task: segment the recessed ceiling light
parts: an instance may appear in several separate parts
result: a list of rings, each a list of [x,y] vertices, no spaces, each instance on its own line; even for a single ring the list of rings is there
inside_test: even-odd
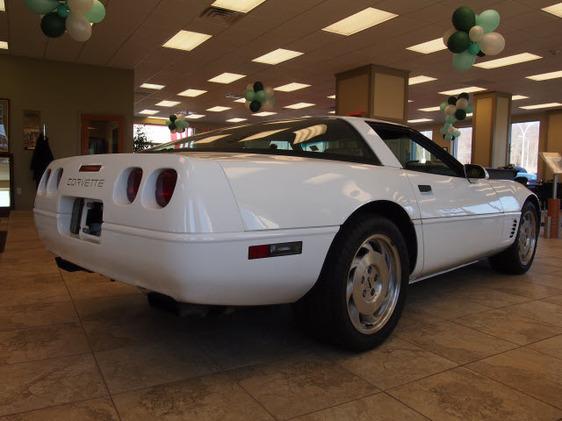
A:
[[[442,38],[438,38],[433,40],[414,45],[406,48],[408,50],[424,54],[428,54],[447,49],[447,47],[444,43]]]
[[[211,5],[220,8],[230,10],[242,13],[246,13],[258,6],[266,0],[215,0]]]
[[[298,110],[296,109],[301,109],[309,107],[316,105],[315,104],[303,102],[301,102],[293,104],[283,107],[289,109],[293,109]]]
[[[8,47],[8,42],[4,41],[0,41],[0,49],[6,49],[7,51]]]
[[[165,100],[155,104],[156,106],[167,107],[172,107],[176,106],[180,104],[180,102],[176,101],[171,101]]]
[[[205,111],[214,112],[221,112],[232,109],[230,108],[232,107],[219,106],[215,106],[213,107],[208,109]]]
[[[198,46],[212,37],[212,35],[183,30],[181,30],[165,43],[164,42],[163,47],[168,48],[177,49],[186,51],[190,51],[194,49]]]
[[[409,103],[415,102],[412,100],[408,100],[408,104]]]
[[[562,70],[558,71],[556,71],[547,73],[528,76],[525,78],[537,81],[543,81],[562,77]]]
[[[178,96],[191,97],[197,97],[207,92],[206,90],[192,89],[188,89],[178,93]]]
[[[216,76],[214,78],[207,80],[210,82],[225,84],[228,84],[243,78],[247,76],[246,75],[231,73],[226,72]]]
[[[260,117],[265,117],[277,114],[278,113],[274,112],[263,111],[261,112],[255,113],[252,115]]]
[[[562,18],[562,2],[561,3],[553,4],[553,5],[540,9],[555,16]]]
[[[542,59],[542,57],[534,54],[528,53],[521,53],[515,55],[509,56],[474,64],[475,67],[486,69],[493,69],[501,67],[508,66],[531,61]]]
[[[409,85],[414,85],[429,82],[437,80],[436,78],[431,77],[423,75],[418,75],[420,76],[410,77],[409,80]]]
[[[146,115],[154,115],[159,113],[159,111],[157,110],[146,109],[141,111],[140,110],[139,114]]]
[[[334,99],[334,100],[336,99],[336,95],[334,94],[332,95],[327,96],[328,99]]]
[[[297,57],[303,55],[303,53],[295,51],[280,48],[266,54],[256,58],[251,61],[261,63],[275,65],[280,63]]]
[[[512,101],[522,100],[524,99],[528,99],[529,97],[522,95],[513,95],[512,97]]]
[[[155,90],[161,90],[166,86],[164,85],[150,83],[144,83],[139,87],[141,88]]]
[[[466,87],[452,90],[439,92],[439,94],[452,96],[457,95],[461,93],[471,93],[483,91],[487,90],[484,88],[474,86],[469,86],[471,87]]]
[[[291,92],[305,88],[309,87],[312,85],[293,82],[294,83],[291,83],[274,88],[275,91],[290,92]]]
[[[430,122],[434,120],[426,118],[425,118],[422,118],[418,119],[408,120],[408,123],[415,123]]]
[[[562,103],[557,102],[553,102],[551,103],[547,103],[531,105],[523,106],[519,107],[519,108],[527,110],[532,110],[546,108],[550,108],[555,107],[562,106]]]
[[[232,102],[238,103],[242,103],[244,104],[246,103],[246,99],[243,97],[238,99],[237,99]]]
[[[247,119],[245,118],[232,118],[227,120],[225,121],[227,122],[234,123],[238,123],[243,121],[247,121]]]
[[[440,106],[438,106],[434,107],[420,108],[419,111],[428,112],[440,111]]]
[[[333,111],[329,111],[328,114],[335,114],[335,111],[331,110]]]
[[[193,113],[195,114],[190,114],[185,117],[188,119],[199,119],[204,117],[206,116],[201,114],[197,114]]]
[[[394,18],[399,15],[371,7],[369,7],[357,13],[352,15],[322,29],[324,31],[335,33],[340,35],[349,36]]]

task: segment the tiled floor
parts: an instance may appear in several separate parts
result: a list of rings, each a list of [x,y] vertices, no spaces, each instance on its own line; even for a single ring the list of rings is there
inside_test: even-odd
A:
[[[181,318],[148,307],[145,297],[135,289],[94,274],[60,272],[38,240],[30,214],[14,212],[8,221],[0,219],[0,229],[9,228],[7,251],[0,255],[0,420],[115,420],[261,420],[284,419],[319,420],[562,420],[562,240],[541,240],[533,271],[517,277],[498,275],[484,263],[414,285],[411,289],[406,311],[393,337],[375,351],[354,355],[310,340],[293,325],[289,307],[254,308],[204,318],[188,317]]]

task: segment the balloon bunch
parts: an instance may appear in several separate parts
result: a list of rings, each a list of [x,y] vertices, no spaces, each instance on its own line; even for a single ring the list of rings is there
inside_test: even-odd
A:
[[[470,69],[476,60],[476,56],[483,57],[486,55],[496,55],[502,52],[505,47],[505,38],[494,30],[499,26],[500,20],[500,16],[498,12],[494,10],[486,10],[478,15],[469,7],[463,6],[456,9],[452,16],[452,21],[454,28],[446,32],[443,37],[443,42],[453,54],[453,65],[457,70],[462,71]]]
[[[265,88],[262,82],[257,81],[253,84],[248,85],[244,94],[244,98],[246,99],[246,106],[254,113],[258,112],[262,107],[269,109],[273,108],[275,102],[273,89],[269,88],[270,87]]]
[[[440,131],[445,140],[451,141],[458,137],[461,134],[459,130],[453,126],[457,121],[461,121],[466,118],[467,114],[472,113],[473,109],[472,105],[469,102],[469,94],[465,93],[461,93],[458,97],[450,96],[447,101],[445,101],[440,104],[440,108],[445,114],[445,122]]]
[[[165,122],[172,133],[183,133],[189,127],[189,123],[186,119],[186,114],[182,113],[177,114],[169,115],[169,119]]]
[[[92,35],[92,24],[102,22],[106,15],[105,7],[100,0],[25,0],[25,3],[29,9],[38,14],[43,15],[41,22],[41,28],[44,34],[50,38],[56,38],[62,36],[66,31],[75,40],[81,42],[87,41]]]

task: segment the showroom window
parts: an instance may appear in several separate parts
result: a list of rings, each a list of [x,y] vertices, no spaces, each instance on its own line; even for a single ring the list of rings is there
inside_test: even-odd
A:
[[[513,123],[511,126],[511,134],[510,157],[509,163],[524,168],[528,173],[537,174],[537,170],[539,147],[540,121],[528,121],[530,122]]]
[[[431,140],[432,140],[433,132],[432,130],[426,130],[424,131],[420,131],[421,134]]]
[[[183,133],[171,133],[168,127],[164,125],[142,124],[135,124],[133,129],[133,133],[137,133],[140,128],[145,135],[147,139],[153,146],[159,144],[167,143],[171,141],[179,140],[194,135],[194,129],[190,127]]]
[[[472,127],[462,127],[457,129],[462,133],[453,143],[453,154],[457,160],[463,164],[467,164],[471,162],[472,146]]]

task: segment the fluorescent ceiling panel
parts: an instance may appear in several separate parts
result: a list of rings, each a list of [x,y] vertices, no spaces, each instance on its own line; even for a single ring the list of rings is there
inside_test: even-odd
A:
[[[279,48],[266,54],[256,58],[251,61],[261,63],[275,65],[285,61],[290,60],[304,54],[301,52]]]
[[[437,107],[420,108],[419,111],[428,112],[440,111],[440,106],[435,106]]]
[[[8,42],[4,41],[0,41],[0,49],[6,49],[7,51],[8,47]]]
[[[237,123],[248,120],[245,118],[232,118],[225,121],[228,122],[233,123]]]
[[[433,40],[432,40],[411,46],[406,48],[408,50],[424,54],[428,54],[447,49],[447,47],[444,43],[442,38],[438,38]]]
[[[173,107],[178,105],[181,103],[178,101],[173,101],[165,100],[163,101],[158,102],[160,103],[155,104],[156,106],[167,107]]]
[[[206,41],[212,37],[212,35],[183,30],[181,30],[165,43],[162,47],[168,48],[177,49],[185,51],[191,51],[201,44]]]
[[[333,110],[331,111],[329,111],[328,114],[335,114],[335,111]]]
[[[452,90],[439,92],[439,94],[446,95],[450,96],[457,95],[464,92],[467,93],[471,93],[483,91],[487,90],[484,88],[474,86],[469,86],[471,87],[466,87]]]
[[[560,18],[562,18],[562,1],[561,3],[553,4],[553,5],[540,9],[544,11]]]
[[[265,1],[266,0],[215,0],[212,4],[212,6],[220,8],[234,11],[242,13],[247,13]]]
[[[214,78],[207,80],[210,82],[225,84],[228,84],[243,78],[247,76],[246,75],[231,73],[226,72],[216,76]]]
[[[239,142],[240,142],[263,139],[272,135],[286,130],[286,128],[282,128],[282,129],[271,130],[259,132],[240,140]]]
[[[475,67],[486,69],[493,69],[522,63],[537,60],[543,58],[537,55],[525,52],[527,53],[522,53],[497,59],[487,61],[474,64]]]
[[[262,112],[255,113],[252,115],[260,117],[265,117],[277,114],[276,112],[272,112],[264,111]]]
[[[369,7],[357,13],[352,15],[322,29],[324,31],[335,33],[340,35],[349,36],[377,25],[394,18],[399,15],[371,7]]]
[[[520,95],[513,95],[512,97],[512,101],[522,100],[530,98],[528,96]]]
[[[327,124],[319,124],[304,128],[294,131],[295,137],[292,144],[297,144],[308,141],[318,136],[323,135],[327,132]]]
[[[328,99],[332,99],[334,100],[336,99],[336,95],[334,94],[332,95],[327,96]]]
[[[414,85],[418,84],[425,83],[437,80],[436,78],[423,75],[418,75],[420,76],[410,77],[409,80],[409,85]]]
[[[201,114],[197,114],[193,113],[195,114],[190,114],[185,117],[188,119],[199,119],[204,117],[206,116]]]
[[[245,104],[246,100],[243,96],[242,98],[237,99],[232,102],[239,103]]]
[[[144,83],[139,87],[141,88],[155,90],[161,90],[166,86],[164,85],[150,83]]]
[[[189,97],[197,97],[207,92],[206,90],[192,89],[188,89],[178,93],[178,96]]]
[[[562,78],[562,70],[558,71],[557,71],[529,76],[525,78],[530,79],[536,81],[542,81],[549,80],[557,78]]]
[[[146,115],[154,115],[159,113],[159,111],[157,110],[146,109],[141,111],[140,110],[139,114]]]
[[[0,11],[3,12],[6,10],[5,7],[5,2],[4,0],[0,0]]]
[[[553,102],[551,103],[547,103],[531,105],[523,106],[519,107],[519,108],[527,110],[532,110],[555,107],[562,106],[562,103],[557,102]]]
[[[291,83],[274,88],[275,91],[290,92],[306,88],[311,86],[312,85],[293,82],[294,83]]]
[[[422,118],[418,119],[408,120],[408,123],[415,123],[430,122],[434,120],[426,118],[425,118]]]
[[[303,102],[299,102],[299,103],[292,104],[284,107],[284,108],[289,109],[294,109],[296,110],[311,107],[315,105],[315,104]]]
[[[213,107],[208,109],[205,111],[214,112],[221,112],[232,109],[230,108],[232,107],[219,106],[215,106]]]
[[[215,141],[223,138],[229,136],[229,134],[223,134],[221,135],[217,135],[208,137],[198,140],[193,143],[197,144],[202,144],[211,143]]]
[[[408,104],[409,103],[415,102],[412,100],[408,100]]]

